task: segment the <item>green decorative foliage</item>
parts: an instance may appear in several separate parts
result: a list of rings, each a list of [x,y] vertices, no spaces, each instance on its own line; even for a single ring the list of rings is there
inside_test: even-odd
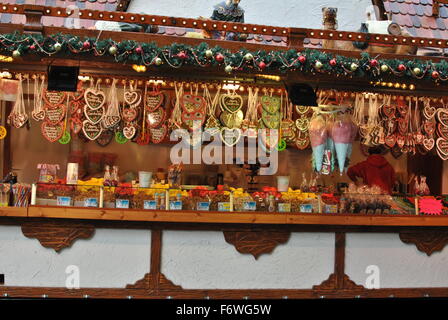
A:
[[[435,62],[419,60],[381,59],[371,58],[368,53],[361,53],[360,58],[355,58],[332,54],[313,49],[305,49],[300,52],[291,49],[282,51],[261,51],[251,52],[244,48],[236,52],[218,47],[210,48],[207,43],[202,43],[196,46],[174,43],[168,46],[160,47],[155,43],[141,43],[131,40],[116,42],[110,39],[101,40],[64,34],[57,34],[48,36],[13,33],[0,35],[0,53],[24,59],[27,55],[34,55],[66,57],[76,55],[85,58],[91,56],[98,56],[109,57],[117,63],[139,64],[157,68],[161,65],[167,65],[173,68],[179,68],[185,65],[207,68],[208,67],[220,68],[225,72],[242,71],[270,72],[274,71],[307,73],[312,75],[319,74],[325,74],[337,77],[341,76],[363,78],[373,81],[381,81],[383,76],[392,81],[396,78],[408,80],[421,80],[439,82],[446,82],[448,78],[448,61]],[[216,56],[220,54],[224,57],[224,61],[217,61]],[[438,73],[438,77],[431,77],[434,71]],[[372,59],[376,59],[372,65]]]

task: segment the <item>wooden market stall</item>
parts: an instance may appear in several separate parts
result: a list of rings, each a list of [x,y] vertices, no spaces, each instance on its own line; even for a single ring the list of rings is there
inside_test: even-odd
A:
[[[86,288],[74,291],[65,288],[0,286],[0,294],[13,297],[49,297],[166,298],[243,298],[388,297],[447,296],[448,288],[392,288],[373,290],[351,280],[344,272],[346,232],[399,233],[402,242],[415,244],[419,250],[429,255],[444,248],[447,242],[448,211],[443,193],[443,160],[448,159],[448,117],[444,106],[448,66],[445,56],[433,57],[341,50],[309,47],[310,40],[345,42],[359,41],[380,45],[443,49],[448,47],[448,40],[391,35],[281,27],[84,9],[78,12],[79,20],[134,23],[163,27],[191,28],[196,37],[182,37],[150,33],[52,27],[41,23],[43,17],[69,18],[73,13],[61,8],[32,5],[5,5],[0,5],[0,13],[22,16],[23,24],[0,24],[0,53],[5,56],[0,66],[13,79],[23,83],[23,110],[12,101],[4,102],[1,117],[8,134],[3,138],[2,161],[3,176],[19,167],[18,181],[34,185],[27,188],[28,200],[13,198],[15,206],[0,207],[0,224],[21,226],[24,236],[38,239],[42,245],[59,251],[72,245],[76,240],[90,238],[96,228],[151,229],[151,254],[150,269],[143,279],[122,289]],[[304,140],[295,134],[287,141],[288,149],[301,149],[290,153],[278,152],[282,175],[293,173],[292,167],[306,168],[311,172],[310,126],[301,131],[299,124],[309,124],[313,110],[290,106],[285,87],[304,82],[319,90],[319,98],[347,104],[352,111],[359,100],[366,102],[373,98],[378,100],[375,111],[380,122],[402,120],[407,129],[401,135],[389,132],[376,145],[387,144],[388,157],[401,174],[401,184],[394,191],[392,204],[378,211],[350,212],[340,205],[335,209],[329,193],[338,193],[327,185],[348,181],[338,171],[344,172],[345,163],[330,176],[337,181],[305,192],[262,190],[262,186],[275,186],[274,180],[259,178],[258,192],[274,196],[260,209],[258,201],[251,201],[255,207],[236,206],[239,194],[238,188],[212,191],[201,189],[172,193],[159,183],[155,192],[143,193],[149,198],[135,200],[140,191],[135,184],[116,186],[122,192],[118,198],[108,198],[111,186],[98,181],[99,176],[87,175],[90,180],[78,185],[37,183],[37,163],[61,163],[59,176],[65,176],[65,163],[78,151],[98,152],[99,145],[120,154],[124,166],[142,170],[137,166],[153,161],[152,170],[170,165],[168,155],[173,143],[168,140],[170,126],[180,119],[188,128],[193,117],[207,126],[206,116],[217,115],[197,108],[198,104],[181,110],[179,89],[193,97],[204,90],[212,106],[214,96],[226,84],[228,96],[244,95],[245,106],[249,95],[258,107],[254,92],[269,98],[276,97],[282,112],[277,114],[277,127],[266,125],[270,129],[278,128],[281,120],[286,120],[306,136]],[[255,289],[241,290],[219,289],[184,289],[168,280],[161,271],[162,234],[165,230],[223,230],[225,239],[241,253],[257,256],[270,252],[288,240],[292,232],[335,232],[334,271],[327,280],[308,289]],[[35,88],[43,85],[49,66],[79,67],[80,85],[74,94],[60,94]],[[282,38],[285,46],[202,38],[204,32],[232,32]],[[415,197],[408,183],[412,174],[428,177],[428,184],[434,196]],[[210,172],[219,175],[220,171],[201,164],[187,184],[206,185],[204,177]],[[98,202],[93,207],[73,204],[83,191]],[[115,100],[116,113],[112,113],[111,88],[116,86],[115,95],[124,97],[125,102]],[[134,193],[134,198],[122,209],[115,201]],[[353,153],[357,160],[361,160],[363,150],[357,138]],[[156,113],[156,126],[148,128],[147,115]],[[107,129],[97,125],[104,116],[113,122]],[[268,210],[270,205],[283,203],[290,199],[289,205]],[[300,175],[289,185],[299,189]],[[439,206],[437,212],[421,209],[431,205]],[[201,198],[185,209],[188,198]],[[199,207],[207,198],[211,201],[204,211]],[[227,121],[225,126],[232,130],[239,126]],[[39,113],[50,118],[39,124]],[[243,100],[230,114],[242,110]],[[315,195],[303,206],[307,193]],[[228,204],[229,210],[221,210],[220,203]],[[137,110],[141,116],[124,116]],[[10,124],[5,122],[10,114],[14,115]],[[170,206],[178,200],[182,208]],[[284,139],[288,131],[286,126],[282,128]],[[367,112],[360,122],[369,120]],[[59,202],[65,196],[70,203]],[[302,201],[293,211],[295,201]],[[84,166],[90,166],[93,155]],[[160,99],[160,90],[167,94]],[[258,117],[256,108],[251,116]],[[98,119],[97,109],[103,110]],[[109,97],[101,89],[109,91]]]

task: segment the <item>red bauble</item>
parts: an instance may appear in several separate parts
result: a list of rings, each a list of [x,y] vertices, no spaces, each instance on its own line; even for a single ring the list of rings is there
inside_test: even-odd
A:
[[[83,44],[83,49],[89,49],[90,47],[90,42],[89,41],[85,41]]]
[[[183,51],[182,51],[178,53],[177,56],[179,58],[183,60],[187,58],[187,54]]]
[[[217,54],[215,58],[216,61],[220,63],[224,61],[224,56],[221,54]]]
[[[303,64],[304,63],[306,62],[306,57],[302,55],[303,56],[299,56],[298,61],[299,59],[299,62]]]
[[[334,59],[332,59],[329,61],[330,65],[334,67],[335,65],[336,67],[337,63],[336,59],[332,58]]]
[[[398,67],[398,69],[401,73],[402,72],[406,70],[406,66],[402,64],[401,63]]]
[[[438,79],[440,75],[438,71],[433,71],[431,75],[432,78],[434,79]]]
[[[259,68],[261,69],[265,69],[266,67],[266,63],[262,61],[259,63]]]
[[[370,66],[373,67],[377,67],[378,65],[378,60],[374,59],[370,60]]]
[[[34,51],[36,48],[36,46],[34,44],[30,46],[29,49]]]
[[[143,51],[144,50],[140,47],[137,47],[135,50],[135,51],[137,54],[141,54]]]

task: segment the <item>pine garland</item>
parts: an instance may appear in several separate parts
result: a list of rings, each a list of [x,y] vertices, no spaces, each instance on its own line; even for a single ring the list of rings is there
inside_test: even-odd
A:
[[[22,57],[30,54],[62,57],[76,55],[86,58],[92,55],[97,56],[112,57],[116,63],[129,63],[155,67],[166,64],[173,68],[180,68],[185,65],[207,68],[212,67],[224,68],[224,72],[244,71],[253,70],[260,72],[266,71],[297,72],[316,74],[325,74],[337,77],[342,76],[364,78],[373,81],[381,81],[383,76],[389,79],[397,78],[411,80],[430,80],[440,83],[448,80],[448,65],[446,61],[436,62],[425,60],[374,59],[366,53],[361,53],[361,59],[330,54],[313,49],[305,49],[299,52],[295,50],[275,51],[263,51],[251,52],[245,49],[235,52],[218,47],[211,48],[205,43],[196,46],[174,43],[168,46],[160,47],[155,43],[141,43],[131,40],[116,42],[110,39],[100,40],[93,38],[81,38],[77,36],[62,34],[57,34],[45,37],[41,35],[29,35],[18,33],[0,35],[0,53],[7,55],[11,55],[15,58]]]

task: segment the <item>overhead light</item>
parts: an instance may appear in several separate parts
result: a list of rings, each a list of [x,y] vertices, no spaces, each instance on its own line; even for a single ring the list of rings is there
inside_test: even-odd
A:
[[[11,73],[7,71],[4,71],[0,73],[0,78],[12,78],[12,74]]]
[[[5,62],[9,63],[13,61],[13,57],[9,56],[0,55],[0,62]]]
[[[241,87],[240,86],[239,82],[229,82],[225,84],[224,84],[222,88],[224,90],[237,90]]]
[[[144,65],[135,65],[135,63],[132,67],[134,71],[135,70],[137,72],[146,72],[146,66]]]
[[[281,77],[279,76],[271,75],[257,74],[256,77],[274,81],[279,82],[281,81]]]
[[[78,80],[85,82],[90,80],[91,78],[88,76],[80,76],[82,75],[78,76]]]

